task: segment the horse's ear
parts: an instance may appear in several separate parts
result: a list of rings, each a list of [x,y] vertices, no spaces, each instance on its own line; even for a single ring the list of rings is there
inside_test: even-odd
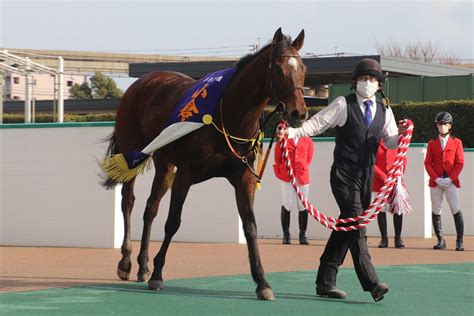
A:
[[[304,28],[293,42],[292,45],[292,46],[296,48],[299,51],[302,47],[304,43],[304,35],[305,37]]]
[[[284,37],[282,32],[281,28],[282,27],[278,28],[274,35],[273,39],[273,43],[275,43],[281,41],[283,38]]]

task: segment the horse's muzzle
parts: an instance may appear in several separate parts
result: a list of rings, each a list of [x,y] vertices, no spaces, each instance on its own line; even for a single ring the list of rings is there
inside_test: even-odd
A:
[[[307,119],[308,115],[308,110],[302,111],[295,110],[293,111],[287,115],[287,120],[290,127],[297,128],[301,126],[303,122]]]

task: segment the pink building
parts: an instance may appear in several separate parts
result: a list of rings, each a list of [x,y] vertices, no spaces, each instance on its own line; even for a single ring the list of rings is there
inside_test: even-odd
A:
[[[55,88],[57,91],[57,83],[55,78],[47,74],[32,74],[30,77],[31,90],[30,91],[31,99],[42,100],[51,100],[55,98]],[[4,70],[3,79],[4,77],[3,94],[5,100],[25,100],[25,77],[21,75],[9,72]],[[88,80],[88,76],[84,75],[72,75],[64,74],[64,99],[70,99],[70,88],[75,84],[79,84],[79,85]]]

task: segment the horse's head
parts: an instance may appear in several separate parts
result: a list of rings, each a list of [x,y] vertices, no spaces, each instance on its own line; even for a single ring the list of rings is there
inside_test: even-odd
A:
[[[291,127],[299,127],[307,117],[307,109],[304,101],[303,90],[306,68],[299,54],[299,51],[303,45],[304,39],[304,31],[303,29],[293,42],[287,37],[282,34],[281,27],[275,33],[272,43],[273,48],[269,68],[269,84],[272,96],[277,102],[278,106],[283,108],[285,118]]]

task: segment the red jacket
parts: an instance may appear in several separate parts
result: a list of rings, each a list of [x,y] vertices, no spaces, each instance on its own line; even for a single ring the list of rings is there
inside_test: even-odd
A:
[[[313,155],[313,143],[311,138],[307,137],[300,137],[297,145],[294,144],[293,139],[288,139],[288,147],[289,155],[292,166],[297,182],[302,185],[309,184],[310,179],[309,176],[309,164],[311,163]],[[275,162],[273,166],[276,177],[282,181],[289,182],[290,180],[283,158],[281,156],[280,144],[278,143],[275,148]]]
[[[430,178],[429,183],[430,187],[436,187],[435,179],[442,176],[445,171],[456,187],[460,188],[459,174],[461,173],[464,163],[464,157],[463,146],[461,140],[450,135],[445,148],[446,149],[442,149],[439,137],[428,142],[428,148],[424,163],[425,164],[425,168]]]
[[[380,142],[376,156],[376,160],[374,168],[374,176],[373,187],[372,191],[377,193],[381,189],[391,167],[395,161],[397,153],[397,149],[390,149],[384,144],[383,139]],[[406,159],[403,168],[404,172],[406,168]]]

